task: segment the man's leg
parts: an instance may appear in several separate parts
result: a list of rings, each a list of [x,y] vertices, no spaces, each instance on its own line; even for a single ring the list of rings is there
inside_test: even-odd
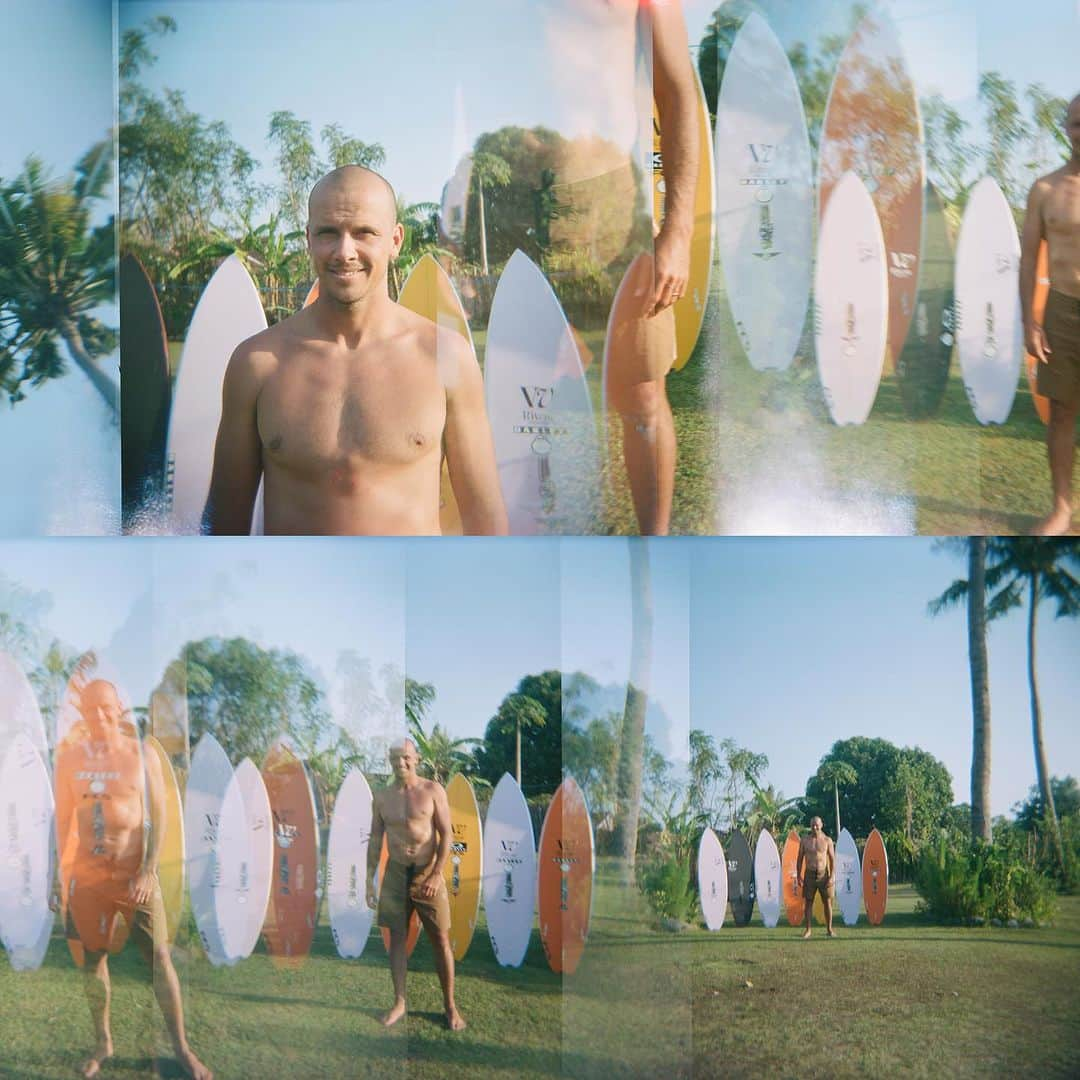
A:
[[[152,944],[147,940],[140,939],[143,957],[152,967],[154,993],[167,1028],[176,1058],[193,1080],[211,1080],[212,1073],[195,1055],[187,1042],[183,1015],[182,996],[178,979],[167,942]]]
[[[831,895],[827,894],[823,898],[823,904],[827,933],[829,937],[835,936],[832,923],[833,915],[833,907]]]
[[[1080,404],[1069,405],[1056,399],[1050,399],[1050,418],[1047,431],[1047,445],[1053,496],[1053,506],[1050,514],[1040,522],[1034,531],[1036,535],[1051,536],[1063,535],[1070,530],[1072,515],[1072,486],[1076,422],[1080,408]]]
[[[670,525],[676,457],[676,444],[672,412],[666,393],[665,379],[637,383],[620,390],[612,399],[622,419],[624,461],[639,528],[642,535],[667,535]]]
[[[82,1069],[82,1076],[89,1078],[98,1075],[103,1064],[113,1053],[110,1024],[111,987],[108,966],[108,952],[85,952],[83,981],[95,1034],[95,1049],[93,1054],[85,1063]]]
[[[811,923],[814,895],[812,891],[808,895],[805,890],[805,878],[804,881],[804,932],[802,936],[805,940],[811,936]]]
[[[406,1011],[405,987],[406,983],[407,958],[408,920],[402,929],[391,928],[389,956],[394,993],[394,1005],[382,1018],[383,1025],[388,1027],[399,1021]]]
[[[427,931],[432,944],[435,962],[444,998],[444,1009],[448,1025],[454,1031],[464,1030],[466,1024],[457,1009],[454,997],[454,959],[448,933],[444,930],[433,930],[429,924]]]

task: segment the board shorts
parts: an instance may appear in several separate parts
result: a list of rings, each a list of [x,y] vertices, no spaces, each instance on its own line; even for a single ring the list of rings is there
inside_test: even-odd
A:
[[[829,900],[833,894],[828,871],[820,873],[808,869],[804,877],[802,895],[805,902],[813,902],[816,893],[820,893],[823,900]]]
[[[447,891],[444,878],[439,874],[435,897],[425,898],[418,895],[419,879],[425,876],[434,862],[425,867],[391,861],[387,863],[380,885],[376,924],[395,933],[406,933],[412,912],[416,912],[429,936],[434,931],[448,932],[450,928],[450,911]]]
[[[144,949],[167,944],[166,916],[160,886],[156,885],[152,895],[145,904],[136,904],[129,894],[132,872],[108,875],[80,873],[77,866],[68,879],[65,895],[65,935],[70,944],[79,946],[86,952],[119,951],[129,932]]]
[[[1050,289],[1047,300],[1043,323],[1044,332],[1051,351],[1047,362],[1037,364],[1037,389],[1040,394],[1069,407],[1080,406],[1080,300]]]

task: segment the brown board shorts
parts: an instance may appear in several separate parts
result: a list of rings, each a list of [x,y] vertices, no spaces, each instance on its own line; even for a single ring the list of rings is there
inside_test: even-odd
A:
[[[805,902],[813,902],[816,893],[820,892],[823,901],[831,899],[832,891],[828,871],[819,872],[807,869],[803,884],[803,897]]]
[[[166,918],[160,886],[156,884],[150,899],[145,904],[136,904],[129,892],[130,874],[119,880],[81,878],[76,871],[68,882],[65,909],[65,935],[70,943],[79,945],[83,951],[94,953],[114,950],[121,933],[117,923],[122,919],[143,950],[166,943]]]
[[[1046,363],[1039,363],[1037,367],[1037,387],[1040,394],[1070,407],[1080,406],[1080,300],[1050,289],[1042,325],[1051,351]]]
[[[442,875],[438,875],[438,887],[434,897],[424,898],[418,894],[419,882],[427,873],[430,868],[388,861],[380,885],[377,915],[378,925],[395,933],[406,933],[412,910],[416,912],[429,935],[434,931],[448,932],[450,928],[450,911],[445,881]]]

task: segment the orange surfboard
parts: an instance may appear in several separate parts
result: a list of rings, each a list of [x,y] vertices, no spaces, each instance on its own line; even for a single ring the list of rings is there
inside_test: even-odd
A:
[[[550,967],[557,973],[572,974],[576,969],[584,949],[590,923],[594,861],[593,832],[584,794],[569,774],[556,791],[545,817],[540,838],[538,858],[538,901],[541,938]]]
[[[872,925],[880,925],[883,920],[887,906],[888,884],[888,866],[887,853],[882,836],[877,829],[873,829],[868,838],[862,855],[863,897],[868,920]]]
[[[413,910],[410,917],[407,940],[407,956],[411,956],[417,942],[421,927],[418,914]],[[380,887],[384,872],[389,859],[387,841],[384,833],[378,869],[378,876]],[[381,933],[385,949],[389,953],[390,945],[390,933],[388,929],[381,927]]]
[[[793,827],[789,832],[785,842],[782,854],[782,896],[787,920],[792,927],[800,926],[804,917],[804,901],[797,879],[797,862],[800,845],[800,837]]]
[[[261,771],[270,804],[274,831],[272,890],[263,929],[268,952],[276,964],[294,967],[303,962],[310,949],[318,916],[319,892],[319,833],[313,791],[304,765],[288,748],[279,743],[270,749]]]
[[[1033,298],[1032,313],[1035,321],[1041,326],[1044,319],[1049,290],[1048,249],[1044,240],[1040,245],[1037,262],[1036,281]],[[1049,399],[1037,392],[1036,372],[1039,361],[1031,353],[1025,353],[1025,366],[1029,387],[1038,416],[1044,424],[1049,424],[1050,406]]]

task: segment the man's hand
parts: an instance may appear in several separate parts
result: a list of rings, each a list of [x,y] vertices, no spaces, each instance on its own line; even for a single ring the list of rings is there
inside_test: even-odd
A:
[[[143,869],[132,879],[129,885],[129,894],[137,905],[143,905],[148,903],[153,895],[158,879],[156,871],[148,869]]]
[[[373,883],[369,882],[366,888],[366,900],[367,906],[371,909],[377,909],[377,892]]]
[[[654,241],[654,295],[649,315],[654,316],[673,304],[685,294],[689,277],[691,242],[691,234],[688,230],[670,227],[666,221]]]
[[[1033,324],[1025,333],[1025,345],[1027,352],[1034,356],[1040,363],[1048,363],[1052,351],[1049,346],[1043,326],[1037,324]]]
[[[430,900],[436,895],[441,875],[432,872],[427,874],[417,882],[417,892],[420,897]]]

